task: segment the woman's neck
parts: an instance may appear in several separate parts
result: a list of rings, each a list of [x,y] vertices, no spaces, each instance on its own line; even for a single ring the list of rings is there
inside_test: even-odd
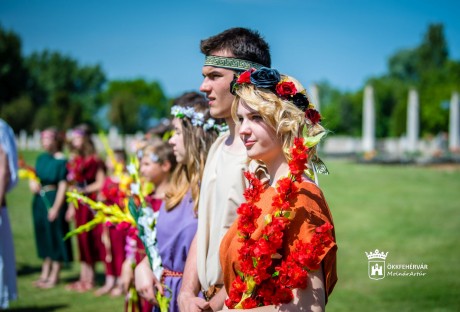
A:
[[[289,166],[283,154],[280,155],[280,156],[270,161],[265,162],[268,172],[270,176],[270,185],[274,187],[279,179],[283,177],[288,176],[287,175],[289,171]]]

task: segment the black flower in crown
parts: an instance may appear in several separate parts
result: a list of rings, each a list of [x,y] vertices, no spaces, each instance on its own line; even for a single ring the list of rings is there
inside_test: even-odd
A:
[[[293,103],[300,109],[303,111],[304,111],[308,108],[310,103],[309,102],[308,98],[305,94],[301,93],[296,93],[292,98]]]
[[[259,88],[273,88],[280,82],[281,78],[281,76],[279,72],[275,69],[271,69],[266,67],[262,67],[251,74],[250,79],[251,83],[255,86]]]

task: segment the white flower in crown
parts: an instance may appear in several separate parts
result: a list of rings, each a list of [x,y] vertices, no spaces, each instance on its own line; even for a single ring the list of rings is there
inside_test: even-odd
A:
[[[221,133],[229,130],[229,129],[228,125],[224,123],[225,124],[220,124],[219,126],[219,124],[215,126],[217,129],[219,133]]]
[[[207,131],[214,128],[215,122],[216,121],[212,118],[209,118],[206,122],[203,127],[204,130]]]
[[[176,117],[180,118],[184,116],[182,111],[182,107],[178,106],[173,106],[171,109],[171,116],[172,114],[175,118]]]
[[[150,158],[152,162],[157,163],[159,162],[159,156],[153,153],[151,155],[150,153]]]
[[[200,112],[195,112],[192,117],[191,119],[192,125],[196,127],[198,126],[202,126],[204,122],[204,114]]]
[[[184,106],[183,111],[184,115],[190,119],[192,119],[195,113],[195,111],[193,107],[187,107],[185,108]]]

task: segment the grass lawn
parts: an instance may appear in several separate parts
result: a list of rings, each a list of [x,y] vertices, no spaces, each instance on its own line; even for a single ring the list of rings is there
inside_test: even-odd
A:
[[[333,214],[339,248],[338,259],[338,270],[339,280],[329,300],[326,311],[460,311],[460,277],[458,239],[460,224],[460,168],[435,168],[408,166],[361,165],[346,161],[331,160],[327,162],[331,176],[320,176],[320,183]],[[8,203],[15,243],[19,280],[19,300],[11,304],[11,311],[123,311],[123,298],[96,297],[91,293],[79,294],[66,291],[63,285],[79,276],[77,263],[63,271],[60,285],[53,290],[40,290],[31,286],[32,281],[38,278],[41,261],[37,258],[33,237],[31,210],[31,197],[26,182],[22,181],[8,196]],[[392,270],[400,272],[425,272],[425,276],[387,276],[380,280],[371,280],[368,276],[368,260],[365,253],[377,249],[387,252],[386,264],[427,264],[427,270]],[[36,153],[27,152],[24,156],[29,164],[33,164]],[[103,267],[98,265],[98,284],[103,284]]]

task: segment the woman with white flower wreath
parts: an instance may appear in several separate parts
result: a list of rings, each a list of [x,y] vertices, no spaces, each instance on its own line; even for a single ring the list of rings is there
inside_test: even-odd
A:
[[[177,300],[182,281],[182,276],[185,266],[186,258],[197,228],[197,212],[201,179],[209,148],[218,136],[221,125],[210,117],[206,99],[201,95],[195,92],[189,92],[176,99],[170,113],[174,118],[172,122],[174,129],[174,133],[169,142],[172,146],[178,165],[172,176],[169,190],[166,194],[165,204],[160,208],[157,224],[157,236],[159,251],[162,261],[164,271],[160,281],[155,278],[147,259],[137,266],[135,275],[136,287],[140,295],[151,302],[155,302],[155,292],[157,291],[171,298],[168,311],[179,311]]]

